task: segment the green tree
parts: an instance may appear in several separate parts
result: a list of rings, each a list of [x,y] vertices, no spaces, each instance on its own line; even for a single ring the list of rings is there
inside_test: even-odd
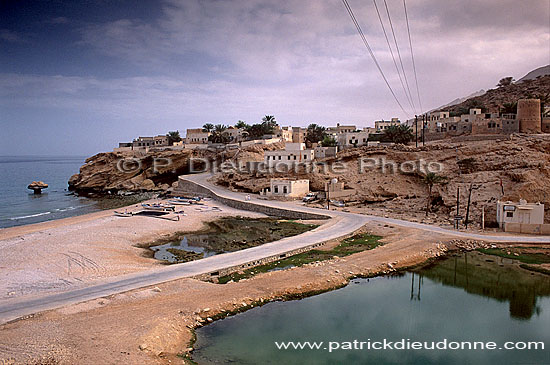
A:
[[[307,128],[305,139],[309,147],[314,143],[319,143],[317,142],[323,141],[326,136],[326,134],[325,127],[315,124],[310,124]]]
[[[182,139],[180,135],[179,131],[169,131],[166,135],[168,138],[169,144],[171,145],[175,142],[180,142]]]
[[[245,121],[239,120],[235,125],[236,128],[242,129],[246,130],[249,126],[250,127]]]
[[[508,103],[504,103],[502,106],[501,111],[502,114],[516,114],[517,112],[517,102],[512,102]]]
[[[275,126],[277,122],[276,121],[274,116],[272,115],[265,115],[262,119],[263,122],[270,123],[274,123]]]
[[[214,125],[211,123],[207,123],[205,124],[204,124],[202,128],[203,132],[212,132],[213,128],[214,130]]]
[[[261,138],[265,135],[274,134],[277,123],[274,116],[266,115],[262,120],[264,121],[258,124],[254,124],[248,127],[246,131],[248,134],[249,138],[255,139],[257,138]]]
[[[432,172],[428,172],[423,178],[423,182],[427,185],[428,189],[428,199],[426,207],[426,216],[431,211],[432,199],[432,195],[433,187],[434,185],[443,183],[446,179],[446,177],[437,174]]]
[[[507,86],[512,84],[515,81],[513,77],[505,77],[500,80],[496,86],[499,87]]]
[[[335,147],[337,144],[337,142],[333,137],[326,135],[323,139],[321,143],[322,146],[325,147]]]
[[[226,132],[227,126],[226,126],[222,124],[216,124],[218,125],[214,126],[211,133],[212,133],[209,137],[209,141],[213,142],[214,143],[228,143],[229,139],[229,137]]]
[[[406,144],[414,139],[414,135],[412,130],[409,126],[403,125],[399,125],[395,126],[391,126],[384,130],[382,137],[382,141],[387,142],[392,142],[398,144]]]

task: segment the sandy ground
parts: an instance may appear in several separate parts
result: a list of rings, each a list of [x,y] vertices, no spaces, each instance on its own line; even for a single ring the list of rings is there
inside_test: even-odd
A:
[[[180,279],[151,288],[146,288],[74,305],[36,315],[29,318],[0,326],[0,362],[10,363],[113,364],[153,364],[184,363],[181,354],[186,354],[193,333],[192,329],[209,322],[208,318],[229,311],[294,295],[329,290],[345,285],[351,277],[359,275],[373,275],[424,262],[429,258],[441,255],[447,249],[440,243],[451,239],[437,234],[376,224],[372,224],[361,229],[385,236],[386,245],[349,256],[280,271],[265,273],[249,279],[223,285],[205,282],[193,279]]]
[[[60,291],[86,284],[94,280],[148,269],[162,264],[158,261],[144,256],[144,249],[134,247],[139,243],[149,242],[178,231],[194,231],[203,228],[203,223],[224,216],[266,217],[261,214],[236,210],[208,200],[204,206],[178,206],[177,210],[184,210],[186,216],[181,215],[179,221],[144,216],[122,217],[113,216],[113,211],[107,211],[27,226],[8,228],[0,232],[0,300],[8,300],[18,297]],[[142,208],[138,205],[127,209],[136,211]],[[218,206],[220,211],[211,209]]]

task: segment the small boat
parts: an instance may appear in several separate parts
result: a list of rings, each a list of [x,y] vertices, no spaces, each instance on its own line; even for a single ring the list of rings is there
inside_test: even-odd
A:
[[[154,211],[167,212],[171,211],[175,211],[175,206],[166,204],[158,203],[149,204],[143,203],[142,206],[145,210]]]
[[[122,212],[118,211],[114,211],[114,215],[116,216],[123,217],[129,217],[133,216],[133,213],[131,212],[126,211]]]
[[[171,199],[173,200],[169,200],[170,203],[176,205],[189,205],[193,204],[191,202],[187,200],[177,199]]]

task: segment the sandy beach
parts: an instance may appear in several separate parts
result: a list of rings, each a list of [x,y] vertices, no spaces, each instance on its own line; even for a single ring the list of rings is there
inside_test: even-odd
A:
[[[55,363],[68,364],[76,361],[82,364],[113,363],[167,364],[183,363],[193,335],[192,329],[208,323],[211,317],[275,300],[304,295],[334,289],[346,284],[353,276],[371,276],[424,262],[430,258],[440,256],[447,248],[441,243],[451,239],[427,232],[386,226],[373,223],[362,228],[361,232],[368,232],[384,236],[385,245],[372,250],[286,270],[263,273],[248,279],[222,285],[191,279],[180,279],[150,288],[141,289],[41,313],[31,317],[3,325],[0,331],[0,359],[7,363]],[[133,264],[142,268],[146,266],[145,260],[143,265]]]
[[[0,300],[8,300],[16,298],[60,291],[84,285],[99,279],[130,273],[163,265],[160,261],[144,256],[145,249],[136,247],[137,244],[150,242],[171,234],[175,232],[200,230],[206,222],[225,216],[266,217],[261,214],[236,210],[212,201],[205,201],[204,205],[178,206],[177,210],[184,210],[186,215],[179,214],[180,221],[144,216],[118,217],[113,215],[114,210],[110,210],[58,220],[0,230],[0,277]],[[138,205],[116,210],[138,211],[142,208]]]

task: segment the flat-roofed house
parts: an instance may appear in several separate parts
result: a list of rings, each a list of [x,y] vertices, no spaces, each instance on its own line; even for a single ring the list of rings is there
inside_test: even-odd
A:
[[[261,196],[272,197],[295,198],[302,197],[309,193],[309,180],[305,179],[298,180],[288,179],[273,179],[273,177],[270,181],[270,186],[263,189],[260,193]]]
[[[186,134],[185,143],[188,144],[208,144],[208,138],[210,135],[210,133],[204,131],[200,128],[196,128],[194,129],[187,129]]]
[[[265,151],[264,154],[264,163],[269,167],[274,167],[280,164],[285,165],[288,167],[294,166],[295,164],[302,163],[308,163],[313,162],[314,158],[314,150],[310,149],[306,149],[304,143],[285,143],[285,150]]]

